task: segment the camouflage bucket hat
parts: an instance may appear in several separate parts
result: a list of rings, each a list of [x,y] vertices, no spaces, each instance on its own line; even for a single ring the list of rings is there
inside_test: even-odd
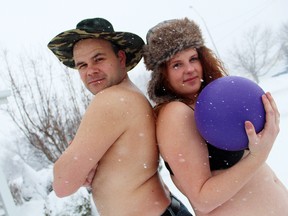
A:
[[[103,18],[93,18],[91,19],[86,19],[82,21],[77,24],[76,29],[69,30],[61,33],[56,36],[49,42],[48,47],[64,65],[75,69],[75,64],[73,58],[73,48],[74,44],[80,40],[84,39],[93,38],[104,39],[116,45],[121,50],[125,51],[126,55],[126,66],[127,72],[133,68],[138,64],[142,57],[142,49],[144,42],[141,37],[135,34],[127,32],[115,32],[111,23]]]

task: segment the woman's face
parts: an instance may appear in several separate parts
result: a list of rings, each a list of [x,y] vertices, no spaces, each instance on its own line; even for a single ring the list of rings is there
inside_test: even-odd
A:
[[[167,73],[168,81],[173,89],[179,94],[185,97],[192,98],[199,92],[201,85],[203,73],[202,67],[196,49],[190,48],[182,51],[174,55],[167,63]]]

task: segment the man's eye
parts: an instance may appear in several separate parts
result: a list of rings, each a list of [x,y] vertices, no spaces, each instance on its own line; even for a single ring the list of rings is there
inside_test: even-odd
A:
[[[103,60],[104,58],[103,58],[98,57],[93,59],[94,61],[95,62],[99,62]]]
[[[82,69],[86,67],[87,65],[86,64],[82,64],[78,66],[78,69]]]

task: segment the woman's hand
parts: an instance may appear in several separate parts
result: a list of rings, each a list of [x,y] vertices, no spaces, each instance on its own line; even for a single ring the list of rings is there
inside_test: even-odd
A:
[[[255,129],[253,125],[250,121],[246,121],[245,123],[245,127],[249,142],[249,146],[250,154],[254,157],[264,162],[267,158],[270,152],[278,134],[280,130],[279,128],[280,118],[280,114],[273,98],[269,92],[263,95],[262,94],[262,99],[264,106],[266,114],[266,121],[263,130],[257,134],[256,135]]]

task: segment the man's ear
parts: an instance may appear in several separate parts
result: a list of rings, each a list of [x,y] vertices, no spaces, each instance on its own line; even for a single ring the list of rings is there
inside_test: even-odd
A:
[[[122,65],[125,69],[126,67],[126,54],[123,50],[119,50],[118,53],[118,57],[120,61],[121,67]]]

